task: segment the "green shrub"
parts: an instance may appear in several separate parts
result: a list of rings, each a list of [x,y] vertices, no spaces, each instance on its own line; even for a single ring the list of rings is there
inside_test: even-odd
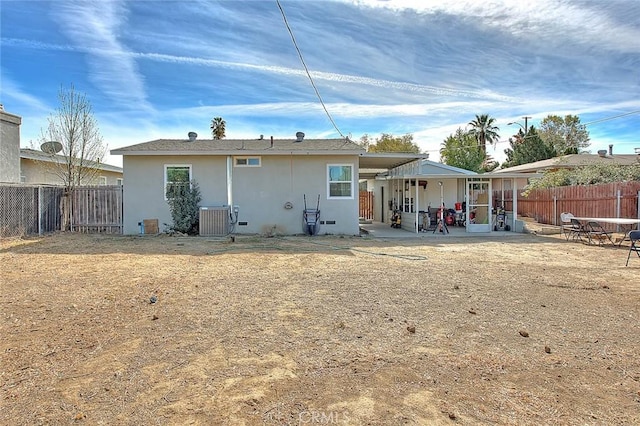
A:
[[[172,226],[165,224],[169,231],[182,233],[190,235],[197,235],[199,231],[199,204],[201,200],[200,190],[196,181],[194,179],[189,183],[168,185],[166,193],[169,206],[173,222]]]

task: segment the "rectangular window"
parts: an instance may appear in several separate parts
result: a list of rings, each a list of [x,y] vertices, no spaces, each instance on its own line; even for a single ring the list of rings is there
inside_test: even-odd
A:
[[[354,185],[353,178],[353,164],[330,164],[327,166],[328,182],[328,198],[353,198],[353,189]]]
[[[99,185],[102,186],[106,186],[107,184],[107,177],[105,176],[99,176]]]
[[[261,165],[261,157],[234,157],[234,165],[237,167],[260,167]]]
[[[116,181],[118,186],[122,186],[123,184],[123,178],[117,178]]]
[[[164,181],[165,195],[165,199],[171,198],[176,195],[178,195],[185,189],[190,188],[190,183],[192,179],[192,169],[191,165],[165,165]]]

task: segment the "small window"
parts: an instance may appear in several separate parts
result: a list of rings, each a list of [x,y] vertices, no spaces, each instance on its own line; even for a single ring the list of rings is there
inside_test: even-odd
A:
[[[353,164],[331,164],[327,166],[328,180],[328,198],[353,198],[353,189],[354,185],[353,178]]]
[[[99,176],[99,185],[102,186],[106,186],[107,184],[107,177],[105,176]]]
[[[165,165],[164,181],[165,197],[167,199],[179,194],[186,189],[190,188],[190,183],[192,179],[192,170],[191,165]]]
[[[118,178],[117,177],[116,182],[118,186],[122,186],[123,184],[123,178]]]
[[[234,163],[236,167],[260,167],[261,165],[261,157],[234,157]]]

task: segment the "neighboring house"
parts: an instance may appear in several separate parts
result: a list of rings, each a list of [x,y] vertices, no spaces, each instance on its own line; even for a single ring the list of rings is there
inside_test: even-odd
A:
[[[56,172],[68,162],[65,156],[54,154],[50,154],[36,150],[24,148],[20,150],[20,182],[30,184],[43,184],[60,185],[64,184],[63,180]],[[82,185],[122,185],[123,181],[123,168],[103,163],[92,163],[99,170],[91,180],[81,182]]]
[[[303,233],[304,197],[308,208],[316,208],[319,199],[320,219],[319,234],[359,235],[358,208],[358,177],[360,156],[366,152],[362,147],[347,139],[305,139],[300,131],[296,139],[212,140],[198,140],[192,131],[188,140],[162,139],[112,150],[111,155],[122,155],[127,184],[124,188],[124,234],[139,233],[139,224],[146,219],[157,219],[161,228],[172,223],[165,191],[176,175],[197,182],[202,198],[200,205],[204,207],[237,206],[237,222],[234,232],[243,233],[290,235]]]
[[[3,107],[0,103],[0,182],[13,183],[20,183],[20,133],[21,117],[16,115],[5,112]]]
[[[561,169],[572,169],[580,166],[602,164],[607,164],[630,165],[640,163],[640,155],[636,154],[613,154],[613,145],[609,145],[609,150],[602,150],[595,154],[571,154],[516,166],[497,170],[491,173],[497,175],[501,175],[517,173],[523,174],[540,173],[547,171],[553,171]],[[517,182],[520,188],[524,187],[528,182],[527,177],[519,178]]]

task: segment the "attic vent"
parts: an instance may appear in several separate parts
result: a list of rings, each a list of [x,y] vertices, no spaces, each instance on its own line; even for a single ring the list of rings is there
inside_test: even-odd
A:
[[[302,132],[297,132],[296,135],[296,142],[302,142],[304,138],[305,134]]]
[[[597,152],[600,157],[606,157],[607,153],[607,150],[598,150]]]
[[[189,141],[191,142],[195,141],[197,137],[197,133],[195,132],[189,132],[188,135]]]

